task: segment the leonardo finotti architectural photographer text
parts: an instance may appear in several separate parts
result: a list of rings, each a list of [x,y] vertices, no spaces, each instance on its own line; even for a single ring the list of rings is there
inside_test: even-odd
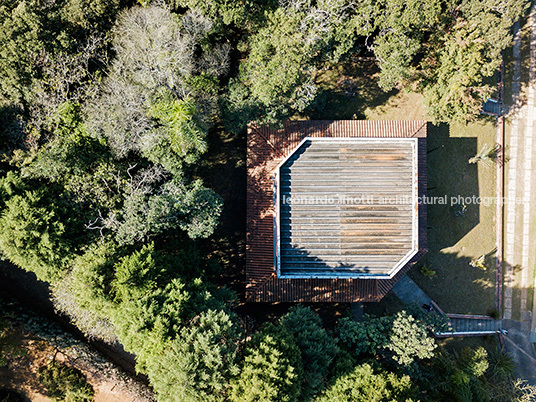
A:
[[[391,196],[361,195],[353,197],[337,194],[312,197],[297,196],[295,197],[284,195],[281,198],[281,205],[410,205],[414,203],[413,197],[405,196]],[[500,203],[501,205],[510,204],[523,204],[526,200],[522,197],[517,197],[513,199],[506,197],[501,198],[493,197],[465,196],[458,195],[456,196],[445,196],[432,196],[417,197],[417,204],[434,205],[448,205],[452,206],[459,205],[476,205],[491,206]]]

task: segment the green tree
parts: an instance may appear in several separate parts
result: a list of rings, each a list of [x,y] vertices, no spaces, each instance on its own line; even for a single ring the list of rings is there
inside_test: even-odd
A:
[[[405,311],[402,311],[393,316],[387,316],[358,322],[346,317],[339,320],[336,331],[341,345],[351,353],[358,356],[382,354],[393,359],[397,365],[410,368],[417,360],[432,358],[437,345],[429,335],[425,323],[416,319]]]
[[[284,2],[280,7],[265,12],[265,21],[249,36],[247,44],[248,53],[241,65],[237,79],[230,82],[225,107],[231,129],[237,131],[243,128],[247,119],[258,122],[276,124],[296,113],[302,113],[315,101],[318,91],[315,79],[318,69],[330,62],[336,62],[350,52],[356,42],[358,32],[362,32],[356,18],[352,18],[352,4],[345,0],[332,1],[304,2]]]
[[[24,133],[26,142],[36,147],[48,125],[48,120],[59,104],[69,100],[87,99],[87,90],[91,83],[95,81],[95,74],[102,65],[100,61],[106,51],[106,41],[102,31],[108,29],[116,14],[120,3],[116,0],[108,1],[69,0],[53,2],[44,2],[37,0],[7,0],[0,5],[0,41],[4,44],[0,52],[0,104],[7,102],[8,106],[20,108],[26,125]]]
[[[339,320],[336,330],[341,346],[357,356],[364,354],[374,354],[386,346],[388,341],[387,334],[390,327],[391,317],[382,317],[374,319],[368,319],[364,321],[356,321],[349,317],[346,317]]]
[[[149,363],[163,353],[168,341],[175,339],[189,322],[208,310],[221,311],[234,300],[234,294],[224,290],[219,290],[199,277],[190,278],[185,272],[198,272],[200,267],[186,265],[193,261],[186,255],[170,256],[155,250],[153,245],[149,244],[121,259],[115,266],[114,278],[112,282],[112,294],[113,304],[109,315],[118,337],[127,350],[137,354],[137,370],[145,372]]]
[[[498,382],[489,382],[485,375],[489,367],[488,356],[488,352],[482,347],[478,347],[474,349],[468,348],[464,348],[460,354],[450,354],[444,351],[438,354],[432,362],[433,364],[429,373],[431,376],[430,383],[424,384],[433,390],[433,397],[454,400],[493,400],[493,396],[497,394],[505,384],[500,385]]]
[[[373,6],[368,10],[371,20],[368,34],[372,34],[374,28],[380,31],[374,39],[372,47],[381,69],[379,80],[379,86],[387,91],[398,85],[407,83],[414,79],[419,69],[415,62],[416,58],[426,50],[426,37],[434,33],[437,29],[437,25],[441,18],[444,5],[442,0],[424,1],[383,0],[373,2]]]
[[[400,366],[409,366],[413,364],[416,359],[427,359],[434,356],[434,351],[437,347],[434,340],[428,334],[428,332],[424,325],[413,317],[405,312],[400,312],[395,317],[389,332],[389,340],[385,348],[393,353],[393,358]]]
[[[67,0],[62,8],[62,14],[67,21],[74,27],[79,27],[86,30],[96,27],[103,31],[107,29],[119,10],[120,6],[120,0]]]
[[[453,18],[447,25],[438,30],[432,39],[429,56],[423,59],[424,85],[425,100],[432,116],[437,120],[444,121],[454,120],[465,121],[478,115],[482,103],[488,99],[492,91],[490,87],[484,84],[484,79],[493,75],[502,61],[501,52],[512,44],[511,28],[514,22],[525,14],[529,3],[524,0],[510,0],[505,2],[466,0],[458,3],[452,14]]]
[[[73,44],[72,40],[67,33],[65,23],[61,17],[61,11],[57,3],[43,3],[34,0],[26,1],[12,1],[3,2],[0,8],[0,40],[3,44],[0,55],[0,96],[15,103],[21,103],[26,109],[32,95],[31,86],[33,79],[38,76],[37,60],[39,55],[44,51],[54,53],[68,50]]]
[[[89,338],[94,338],[111,343],[117,341],[116,329],[113,323],[113,317],[116,306],[113,283],[115,276],[115,265],[126,264],[121,257],[128,251],[123,248],[119,248],[111,241],[90,245],[85,253],[74,259],[71,271],[65,278],[51,287],[52,293],[52,300],[56,309],[70,317],[71,321]]]
[[[375,56],[381,69],[378,85],[386,90],[390,90],[398,84],[407,82],[415,76],[414,68],[412,68],[412,63],[413,59],[421,47],[419,39],[410,37],[404,34],[393,31],[386,31],[385,33],[377,37],[374,43]]]
[[[515,363],[512,357],[506,353],[501,350],[498,350],[493,353],[490,353],[488,360],[489,365],[488,369],[488,373],[489,377],[492,381],[498,381],[505,380],[509,378],[514,374],[515,368]]]
[[[119,338],[127,350],[137,354],[137,369],[145,372],[147,363],[155,356],[162,352],[167,341],[176,337],[185,321],[192,318],[194,313],[189,307],[192,291],[202,291],[202,284],[198,282],[189,286],[179,277],[173,275],[173,271],[182,267],[175,268],[162,254],[154,250],[154,246],[149,244],[123,258],[115,264],[112,285],[114,302],[110,316]],[[174,261],[176,265],[181,261]]]
[[[492,87],[483,84],[483,77],[492,75],[494,71],[484,67],[484,62],[490,57],[486,49],[477,21],[470,23],[463,21],[453,27],[443,44],[438,56],[438,67],[433,70],[433,76],[424,90],[425,102],[431,114],[436,120],[445,121],[465,121],[469,118],[478,115],[482,104],[492,94]],[[495,68],[500,63],[500,59],[496,59]]]
[[[371,47],[381,68],[379,85],[387,91],[396,86],[411,86],[424,94],[429,113],[437,121],[465,121],[473,119],[479,114],[482,102],[487,101],[492,91],[484,80],[494,74],[502,59],[501,54],[512,42],[511,28],[514,22],[525,14],[529,3],[525,0],[509,0],[505,2],[469,0],[447,2],[442,0],[426,1],[381,0],[373,3],[367,8],[359,8],[369,16],[364,19],[369,28],[367,34],[374,37]]]
[[[248,343],[244,352],[244,361],[239,375],[233,379],[232,386],[228,397],[232,401],[250,402],[257,401],[296,401],[300,394],[303,371],[301,353],[295,342],[293,334],[284,326],[267,323],[259,333],[255,334]]]
[[[111,314],[111,320],[119,339],[127,351],[136,354],[137,370],[143,372],[147,372],[147,366],[163,352],[169,340],[176,337],[183,322],[184,316],[188,309],[188,304],[191,294],[182,280],[176,279],[164,286],[148,291],[141,297],[123,300],[114,308]]]
[[[93,265],[84,276],[91,277],[82,287],[77,281],[79,280],[80,270],[77,269],[64,277],[63,279],[51,286],[52,294],[51,298],[56,310],[70,317],[72,323],[89,338],[104,341],[109,343],[113,343],[117,341],[115,329],[110,319],[111,309],[111,302],[105,298],[101,298],[100,290],[97,283],[101,283],[107,278],[104,276],[97,276]],[[91,279],[92,283],[88,283]]]
[[[208,2],[197,0],[169,0],[169,2],[176,7],[188,8],[194,10],[199,10],[203,15],[216,22],[221,21],[221,26],[216,26],[216,30],[221,30],[223,26],[232,24],[241,27],[252,17],[248,14],[254,9],[257,8],[254,1],[244,0],[234,1],[230,2],[226,0],[219,0]]]
[[[316,400],[320,402],[339,401],[357,402],[380,401],[411,401],[413,397],[418,393],[409,376],[398,376],[392,373],[387,372],[377,368],[375,369],[369,364],[365,363],[356,367],[349,373],[336,379]]]
[[[150,116],[159,120],[162,129],[166,131],[166,136],[169,140],[171,150],[188,161],[194,161],[202,153],[206,152],[207,146],[205,141],[206,129],[199,121],[196,121],[196,107],[192,99],[188,98],[175,100],[168,92],[166,98],[157,101],[153,103],[149,111]]]
[[[115,238],[121,245],[132,244],[145,240],[168,229],[178,227],[184,230],[192,239],[199,238],[205,238],[211,235],[218,223],[218,219],[221,213],[223,205],[221,197],[211,190],[204,187],[199,179],[190,185],[175,181],[169,181],[161,186],[158,191],[145,187],[129,186],[129,192],[125,196],[121,209],[111,212],[107,218],[102,220],[104,227],[115,232]]]
[[[267,109],[267,120],[274,122],[284,116],[288,116],[292,111],[292,106],[298,99],[298,88],[306,89],[308,83],[311,90],[303,92],[315,94],[316,88],[310,81],[308,74],[303,70],[304,66],[315,68],[311,65],[313,48],[306,45],[303,34],[299,29],[299,24],[302,16],[297,11],[279,8],[268,16],[267,24],[256,33],[250,40],[248,57],[241,67],[241,75],[254,100]],[[307,106],[310,100],[304,98],[303,105]]]
[[[304,370],[304,379],[302,395],[308,396],[312,395],[317,391],[322,388],[327,380],[329,369],[338,350],[336,342],[327,332],[322,326],[321,320],[319,316],[309,308],[298,306],[291,309],[290,312],[281,318],[281,324],[284,326],[292,333],[301,352]]]
[[[60,184],[80,202],[93,202],[98,199],[100,204],[108,197],[106,189],[101,180],[97,180],[94,176],[100,169],[105,168],[110,157],[110,152],[103,140],[89,136],[82,118],[79,103],[65,102],[58,107],[54,116],[50,118],[54,137],[34,154],[30,154],[28,158],[31,162],[23,164],[21,171],[26,177],[43,178],[51,182]]]
[[[35,182],[31,183],[26,183],[13,172],[9,172],[6,177],[0,179],[0,249],[9,260],[23,269],[34,272],[40,280],[53,282],[59,280],[66,272],[75,254],[74,242],[80,241],[79,247],[83,245],[80,234],[77,230],[77,221],[71,217],[77,213],[67,205],[55,189],[49,189]]]
[[[223,311],[208,310],[195,317],[189,326],[182,328],[178,336],[167,345],[160,356],[155,355],[148,362],[148,372],[151,382],[161,401],[214,401],[223,400],[231,377],[237,374],[238,370],[236,359],[239,332],[232,316]]]

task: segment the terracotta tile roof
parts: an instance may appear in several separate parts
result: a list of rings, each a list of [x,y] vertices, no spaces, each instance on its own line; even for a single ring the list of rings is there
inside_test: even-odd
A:
[[[248,129],[247,144],[247,227],[246,250],[246,293],[248,301],[263,302],[332,302],[379,301],[426,251],[427,247],[426,224],[426,204],[419,204],[419,252],[391,279],[283,279],[277,277],[274,267],[274,194],[273,173],[280,162],[294,150],[305,137],[327,137],[418,138],[419,190],[419,197],[426,195],[426,143],[427,121],[371,121],[349,120],[347,121],[293,121],[285,123],[283,128],[277,130],[267,127],[250,125]]]

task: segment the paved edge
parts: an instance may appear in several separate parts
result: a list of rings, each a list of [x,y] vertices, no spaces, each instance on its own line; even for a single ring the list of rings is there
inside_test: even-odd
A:
[[[499,313],[499,317],[503,316],[502,294],[503,290],[503,258],[504,214],[504,205],[503,201],[504,197],[504,160],[505,151],[504,147],[505,141],[505,123],[502,109],[500,114],[497,119],[496,140],[499,150],[496,167],[496,195],[497,199],[496,206],[496,244],[495,267],[495,308]],[[503,104],[504,100],[504,61],[502,61],[499,69],[498,92],[499,103]]]
[[[508,205],[506,212],[504,257],[507,262],[504,268],[504,296],[503,319],[511,319],[512,315],[512,299],[513,293],[512,289],[513,279],[513,268],[512,264],[514,253],[516,206],[515,202]],[[514,37],[513,44],[513,63],[512,92],[512,104],[517,108],[520,87],[521,55],[521,32],[520,21],[516,21],[513,27],[513,33]],[[517,160],[518,156],[518,133],[517,120],[515,117],[512,122],[509,148],[510,156],[510,160]],[[516,193],[517,185],[517,170],[509,162],[508,171],[508,187],[507,194],[509,199],[515,200],[517,195]]]
[[[496,241],[495,272],[496,276],[495,281],[495,308],[502,318],[502,308],[503,276],[503,241],[504,211],[503,199],[504,189],[504,139],[505,133],[503,116],[499,116],[497,120],[497,136],[496,141],[500,149],[499,157],[497,162],[496,183],[496,198],[501,201],[496,203]]]

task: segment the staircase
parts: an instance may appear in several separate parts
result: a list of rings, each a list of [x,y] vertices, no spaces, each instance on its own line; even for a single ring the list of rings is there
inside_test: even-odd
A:
[[[452,314],[447,314],[450,324],[452,330],[447,332],[437,333],[436,336],[441,337],[480,336],[491,335],[500,332],[502,328],[502,320],[497,320],[487,316]]]
[[[500,116],[501,114],[501,110],[502,104],[496,100],[494,99],[488,99],[482,106],[482,108],[481,113],[496,116]]]

